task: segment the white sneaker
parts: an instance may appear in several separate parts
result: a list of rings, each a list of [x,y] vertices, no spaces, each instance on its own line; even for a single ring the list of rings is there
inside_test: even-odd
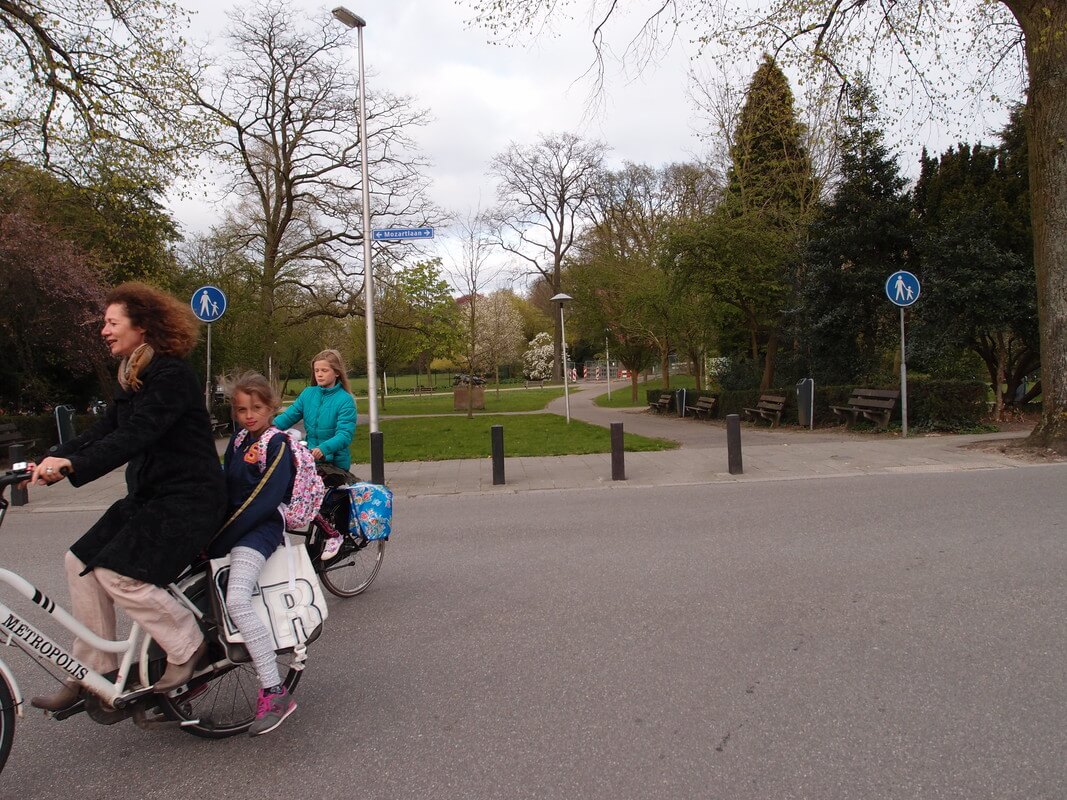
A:
[[[341,548],[343,542],[341,534],[336,536],[328,537],[325,542],[322,553],[320,557],[322,561],[326,561],[335,557]]]

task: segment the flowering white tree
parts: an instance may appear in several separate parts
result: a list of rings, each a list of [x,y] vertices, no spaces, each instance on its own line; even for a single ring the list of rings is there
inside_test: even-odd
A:
[[[509,290],[499,290],[489,295],[481,304],[480,315],[477,330],[477,347],[482,365],[495,373],[498,393],[500,381],[500,365],[513,363],[521,356],[524,339],[522,329],[522,319],[512,300],[513,296]]]
[[[529,343],[529,347],[523,355],[524,373],[529,380],[545,380],[552,374],[553,362],[553,339],[547,332],[540,332]]]

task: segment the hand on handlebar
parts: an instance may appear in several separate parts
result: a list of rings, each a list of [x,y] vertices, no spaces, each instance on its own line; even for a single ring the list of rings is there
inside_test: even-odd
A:
[[[30,482],[39,485],[49,485],[64,479],[73,471],[71,462],[67,458],[49,457],[43,459],[40,464],[34,466]]]

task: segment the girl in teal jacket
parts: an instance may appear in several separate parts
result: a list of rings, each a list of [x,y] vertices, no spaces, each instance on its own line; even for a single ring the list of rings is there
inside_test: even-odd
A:
[[[350,448],[355,432],[357,414],[341,355],[337,350],[327,349],[313,357],[312,367],[315,383],[304,390],[290,407],[274,418],[273,425],[284,431],[303,419],[306,434],[306,441],[315,459],[348,471],[351,465]]]

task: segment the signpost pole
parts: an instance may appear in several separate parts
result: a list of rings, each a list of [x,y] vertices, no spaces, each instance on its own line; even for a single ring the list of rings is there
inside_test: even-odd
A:
[[[211,408],[211,336],[212,324],[207,323],[206,358],[205,402],[206,407],[210,412]]]
[[[907,380],[906,359],[905,334],[905,312],[904,307],[900,307],[900,330],[901,352],[900,380],[901,384],[901,407],[902,437],[906,439],[908,432]]]
[[[901,420],[902,437],[907,438],[908,427],[905,320],[904,310],[915,303],[919,299],[921,292],[921,285],[919,280],[913,273],[903,270],[899,270],[888,277],[885,286],[885,292],[888,299],[900,309],[900,345],[901,349],[900,368]]]

